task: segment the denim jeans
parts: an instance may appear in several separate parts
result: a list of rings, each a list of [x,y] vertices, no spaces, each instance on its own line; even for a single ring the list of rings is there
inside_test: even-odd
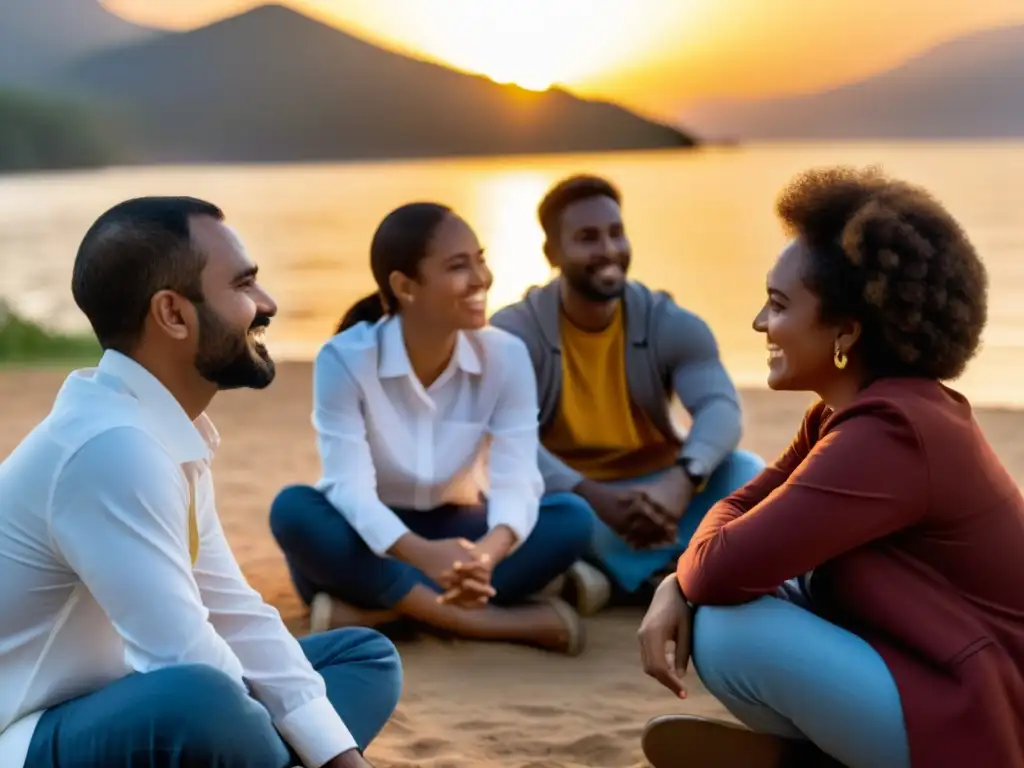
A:
[[[862,638],[820,617],[790,599],[764,597],[739,606],[702,606],[695,609],[692,657],[694,665],[705,687],[739,720],[753,730],[790,738],[807,739],[849,768],[908,768],[909,750],[899,694],[888,668],[874,649]],[[778,594],[790,598],[800,590],[792,583]]]
[[[634,593],[649,579],[674,563],[684,551],[702,519],[715,503],[740,488],[759,474],[766,467],[761,457],[738,449],[725,459],[716,469],[701,492],[693,497],[679,523],[677,541],[671,545],[645,550],[635,550],[625,543],[610,527],[596,518],[593,542],[587,557],[610,576],[625,593]],[[662,473],[660,472],[648,476],[615,482],[608,485],[628,487],[654,483]]]
[[[130,675],[91,694],[74,699],[45,711],[36,727],[25,764],[27,768],[288,768],[302,763],[279,736],[266,710],[219,670],[196,663]],[[392,642],[370,629],[354,628],[322,633],[299,641],[310,662],[325,679],[328,698],[361,748],[365,749],[387,722],[397,705],[402,685],[401,663]]]
[[[391,608],[419,584],[442,590],[414,566],[396,559],[376,555],[320,491],[308,486],[294,486],[284,489],[273,502],[270,517],[271,530],[286,557],[296,589],[307,604],[317,592],[324,592],[363,609]],[[547,495],[540,505],[538,522],[529,537],[495,568],[491,582],[497,593],[492,602],[498,605],[515,604],[538,592],[583,556],[592,534],[592,512],[583,500],[570,492]],[[394,510],[406,525],[417,534],[431,540],[454,537],[476,540],[488,532],[485,507],[448,506],[428,511]]]

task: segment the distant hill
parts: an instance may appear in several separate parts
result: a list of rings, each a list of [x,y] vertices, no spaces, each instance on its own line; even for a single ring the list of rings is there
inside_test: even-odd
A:
[[[943,43],[882,74],[846,86],[811,95],[750,102],[710,103],[685,111],[682,117],[704,135],[711,137],[736,137],[740,139],[881,139],[1012,138],[1024,136],[1024,27],[1005,27],[981,32]]]
[[[63,70],[52,85],[104,107],[137,136],[136,157],[146,161],[245,162],[579,151],[691,146],[695,140],[676,129],[646,120],[612,104],[586,101],[559,90],[537,94],[389,52],[281,6],[267,5],[196,30],[169,34],[81,58]]]
[[[0,173],[100,167],[117,159],[114,140],[108,127],[99,123],[91,112],[80,105],[42,98],[35,94],[0,87]],[[4,309],[0,305],[0,318]]]
[[[0,0],[0,85],[22,87],[37,84],[75,58],[113,46],[142,40],[155,35],[157,31],[132,24],[109,12],[96,0]]]

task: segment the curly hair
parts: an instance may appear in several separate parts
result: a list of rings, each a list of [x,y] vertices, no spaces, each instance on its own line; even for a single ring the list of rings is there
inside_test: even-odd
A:
[[[920,187],[889,177],[877,168],[838,167],[808,170],[791,181],[778,197],[776,209],[787,231],[808,246],[811,256],[804,282],[819,298],[822,320],[856,319],[863,327],[858,349],[870,376],[910,376],[946,380],[957,378],[977,351],[987,318],[987,277],[985,268],[961,226],[932,195]]]

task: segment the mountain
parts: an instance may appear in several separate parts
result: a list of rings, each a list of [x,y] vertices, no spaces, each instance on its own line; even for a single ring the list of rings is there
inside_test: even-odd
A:
[[[245,162],[580,151],[691,146],[694,140],[678,130],[649,121],[612,104],[582,100],[561,90],[534,93],[389,52],[282,6],[266,5],[196,30],[174,33],[87,56],[67,67],[53,83],[61,89],[104,108],[138,139],[135,155],[146,162]]]
[[[817,94],[750,102],[722,102],[705,104],[683,112],[685,120],[706,136],[728,136],[743,139],[913,139],[1011,138],[1024,136],[1024,26],[986,30],[941,44],[882,74]]]
[[[36,84],[75,58],[113,46],[138,41],[157,34],[154,30],[132,24],[109,12],[96,0],[4,0],[0,5],[0,85],[24,87]]]

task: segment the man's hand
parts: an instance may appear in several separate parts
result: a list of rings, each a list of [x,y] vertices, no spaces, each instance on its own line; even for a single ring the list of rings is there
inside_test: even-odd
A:
[[[358,749],[353,748],[333,758],[324,765],[323,768],[373,768],[372,764],[367,761],[361,754]]]
[[[675,524],[648,496],[643,489],[617,489],[589,480],[583,480],[574,491],[589,503],[597,516],[633,547],[644,548],[674,541]]]
[[[691,481],[681,467],[676,466],[668,470],[651,483],[636,488],[643,491],[652,504],[658,509],[664,519],[671,521],[671,534],[666,544],[676,540],[677,526],[693,498],[695,490]]]

